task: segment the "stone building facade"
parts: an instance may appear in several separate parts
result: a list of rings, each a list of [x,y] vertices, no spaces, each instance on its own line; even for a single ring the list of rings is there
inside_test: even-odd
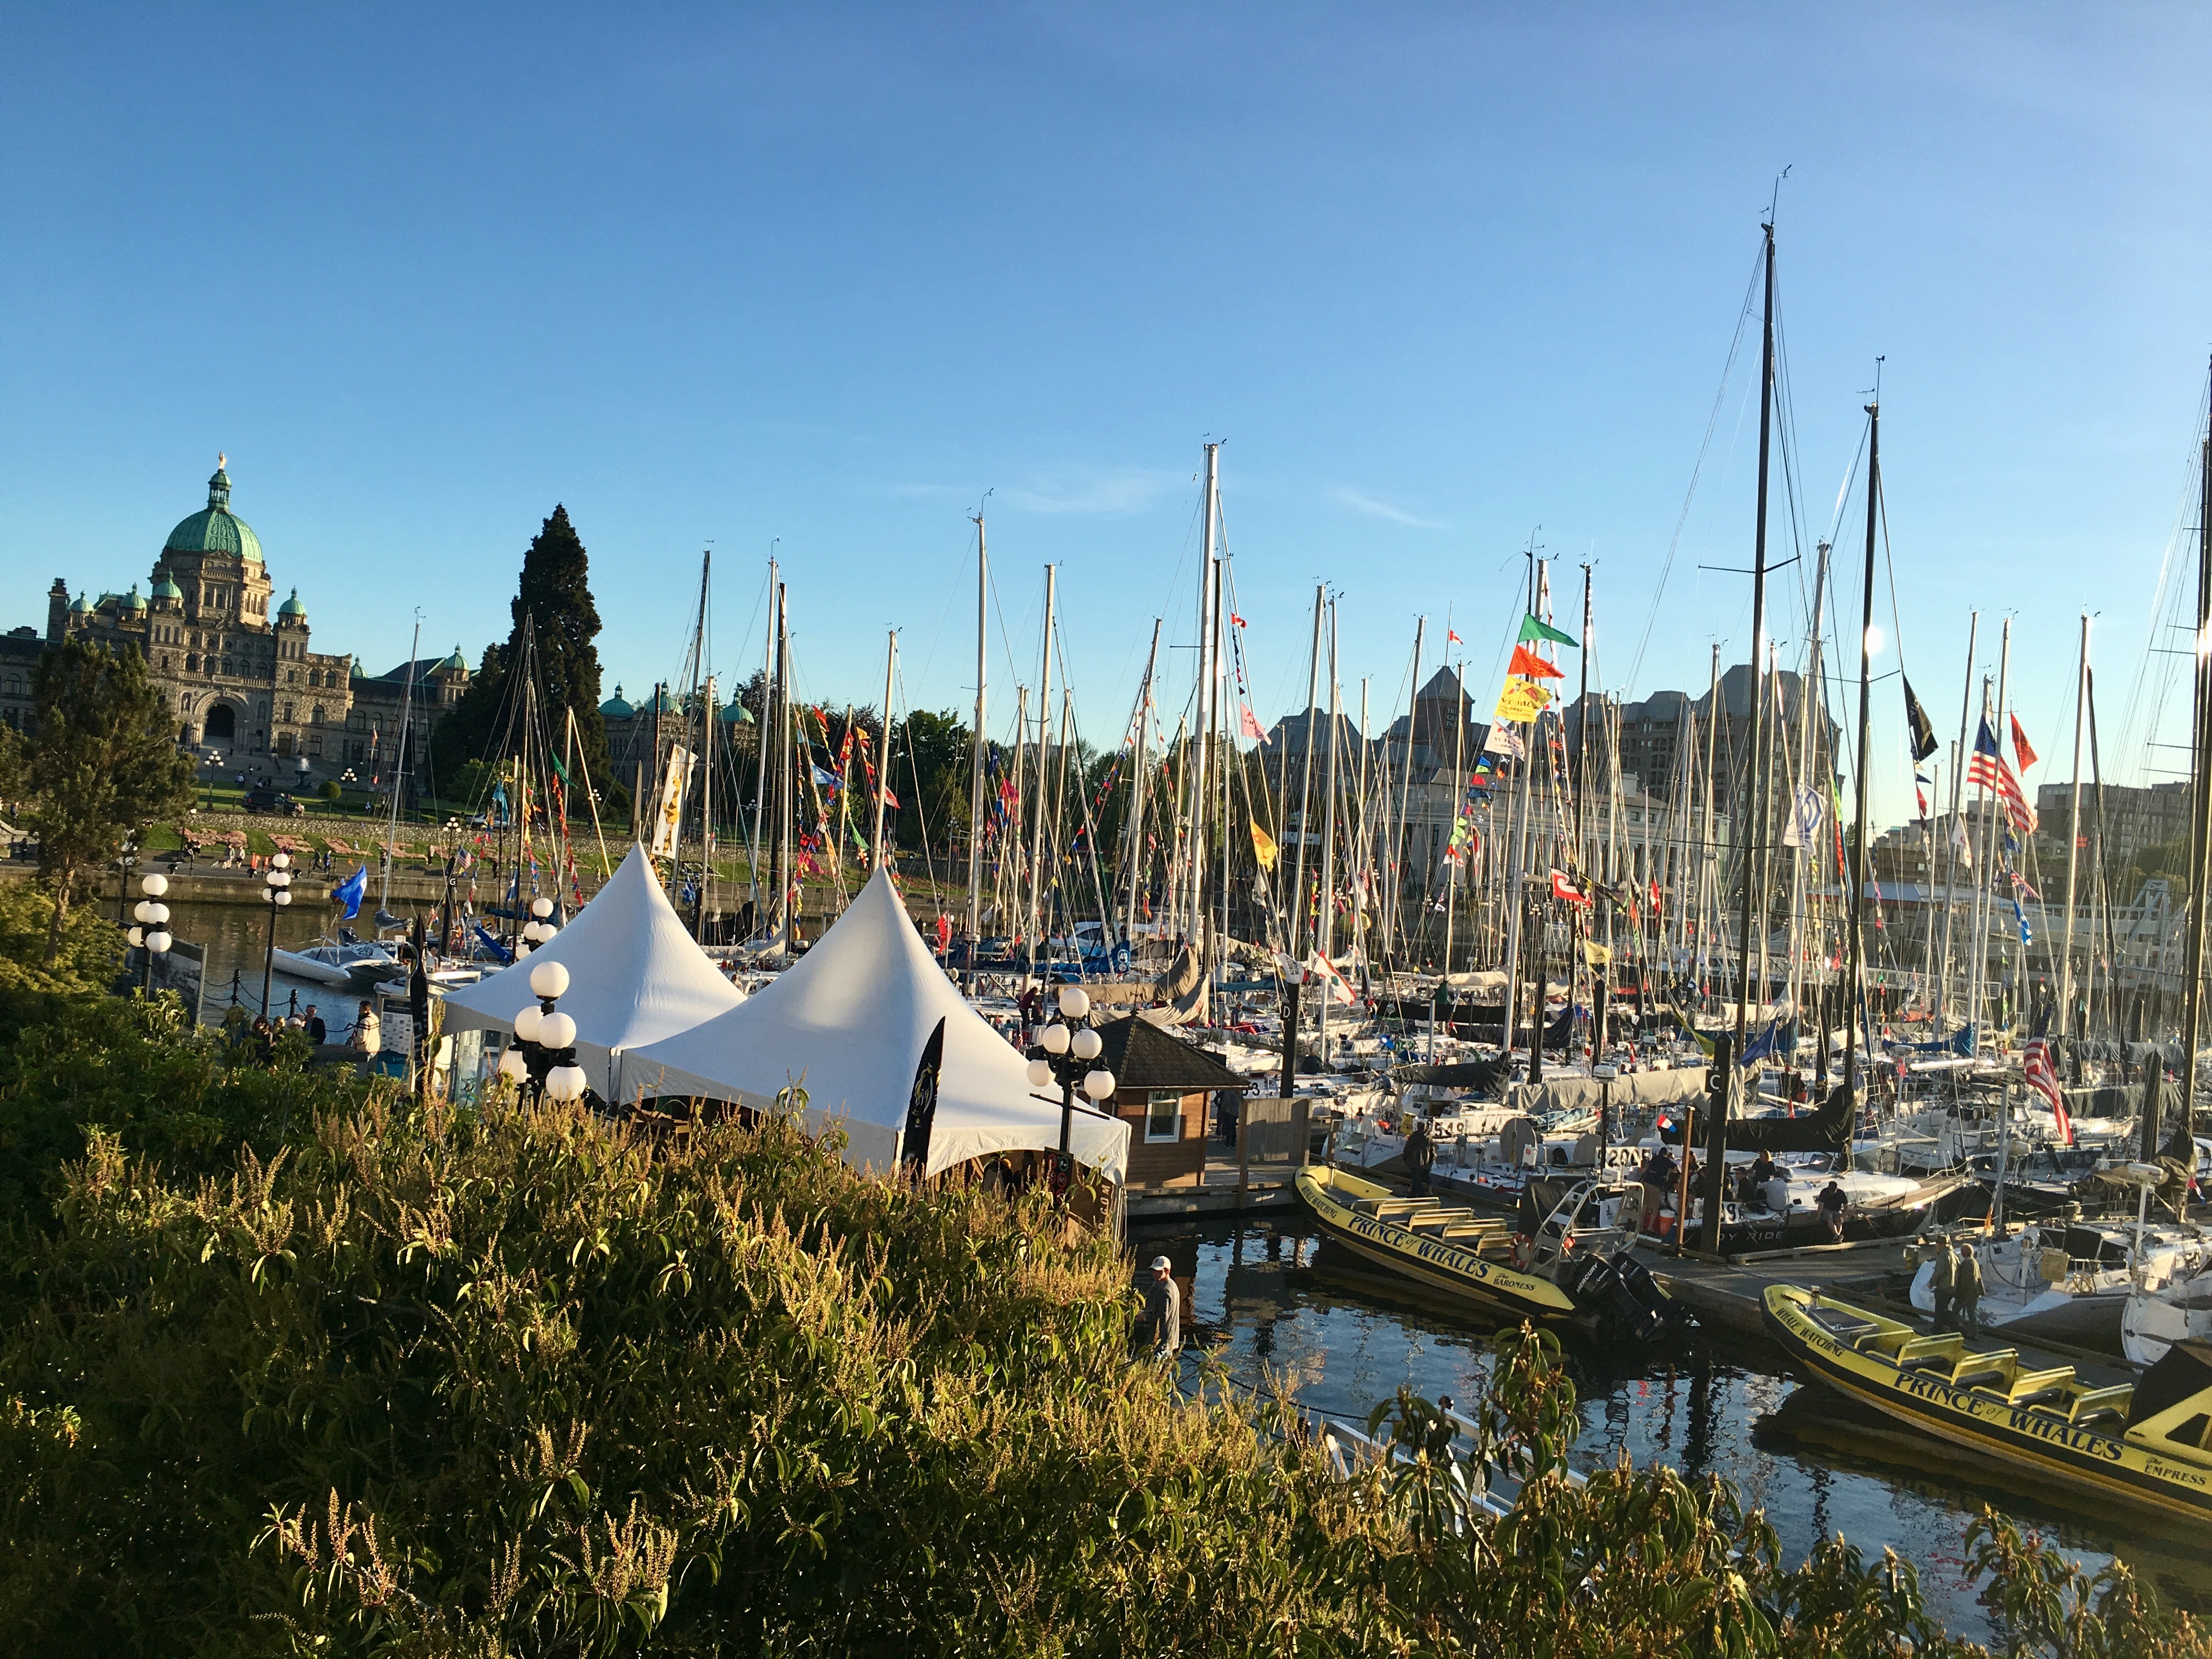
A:
[[[408,704],[410,771],[422,786],[431,727],[467,686],[471,671],[460,653],[405,664],[370,677],[353,654],[316,650],[307,607],[295,591],[277,604],[257,534],[230,509],[231,483],[221,457],[203,509],[181,520],[169,533],[150,573],[148,593],[76,592],[59,576],[50,589],[45,633],[23,626],[0,638],[0,720],[25,730],[32,721],[31,676],[45,647],[72,635],[139,649],[177,722],[179,743],[211,770],[300,785],[352,773],[360,782],[389,771],[398,757],[402,707]]]

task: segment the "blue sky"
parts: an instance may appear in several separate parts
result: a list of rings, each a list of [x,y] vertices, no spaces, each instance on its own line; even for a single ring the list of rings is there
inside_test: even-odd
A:
[[[1802,545],[1827,529],[1883,356],[1884,456],[1906,665],[1943,728],[1957,719],[1968,610],[2019,612],[2013,672],[2045,778],[2064,775],[2077,612],[2094,610],[2112,769],[2153,764],[2148,687],[2127,719],[2166,550],[2183,522],[2205,371],[2212,16],[2191,8],[1453,8],[838,7],[767,9],[23,8],[11,20],[0,441],[11,512],[0,621],[37,623],[53,575],[100,589],[143,579],[168,525],[198,506],[218,448],[281,587],[300,586],[323,647],[397,662],[419,606],[427,651],[501,636],[520,551],[555,501],[566,502],[592,554],[608,677],[635,690],[681,667],[702,545],[717,551],[716,658],[727,672],[757,663],[763,562],[774,538],[789,573],[805,690],[833,702],[879,697],[884,628],[903,628],[903,705],[963,706],[973,697],[972,513],[988,489],[998,610],[994,708],[1035,674],[1042,564],[1056,561],[1085,731],[1109,740],[1124,724],[1152,618],[1189,639],[1200,442],[1213,434],[1261,718],[1301,702],[1312,586],[1337,586],[1348,701],[1370,676],[1377,726],[1401,697],[1415,615],[1456,626],[1486,696],[1516,612],[1522,546],[1597,572],[1600,681],[1635,693],[1703,683],[1710,642],[1740,660],[1749,628],[1749,562],[1757,336],[1722,380],[1775,176]],[[1905,808],[1893,682],[1877,702],[1878,811]],[[1804,635],[1796,568],[1776,584],[1785,662]],[[1846,505],[1839,584],[1855,593],[1863,508]],[[1798,544],[1778,508],[1776,558]]]

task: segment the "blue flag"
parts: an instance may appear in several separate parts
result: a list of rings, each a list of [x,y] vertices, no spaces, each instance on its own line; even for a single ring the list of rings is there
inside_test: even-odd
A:
[[[345,905],[344,919],[349,921],[357,916],[366,892],[366,867],[362,866],[351,876],[332,890],[331,897]]]

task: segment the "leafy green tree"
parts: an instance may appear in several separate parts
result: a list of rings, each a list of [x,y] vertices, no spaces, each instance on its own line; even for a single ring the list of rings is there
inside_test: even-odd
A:
[[[186,810],[193,802],[193,763],[176,745],[176,724],[135,648],[111,651],[102,644],[70,636],[44,651],[33,678],[37,731],[27,744],[21,764],[31,800],[28,825],[40,841],[42,873],[52,900],[46,956],[50,963],[61,952],[70,904],[88,877],[118,855],[126,837],[141,832],[155,819]]]
[[[122,940],[111,920],[94,908],[79,908],[70,915],[64,926],[59,950],[52,948],[52,904],[43,890],[28,881],[0,882],[0,1054],[13,1054],[22,1026],[52,1015],[64,1000],[100,997],[114,978]]]
[[[943,846],[965,830],[969,816],[973,736],[954,711],[914,710],[893,726],[891,747],[891,790],[902,801],[898,833],[902,844],[919,848],[927,836],[932,844]]]
[[[506,664],[501,647],[486,646],[479,667],[454,703],[434,729],[431,744],[432,769],[443,794],[454,794],[453,782],[470,764],[484,762],[500,732],[507,693]]]

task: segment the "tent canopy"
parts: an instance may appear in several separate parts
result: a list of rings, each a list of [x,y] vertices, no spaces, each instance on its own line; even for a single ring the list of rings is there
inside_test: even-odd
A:
[[[804,1089],[808,1129],[838,1124],[847,1132],[850,1162],[886,1171],[897,1165],[910,1097],[924,1049],[940,1019],[945,1027],[938,1097],[925,1172],[932,1175],[969,1159],[1001,1152],[1058,1149],[1061,1106],[1030,1091],[1024,1059],[965,1001],[925,947],[884,868],[878,868],[848,909],[799,961],[737,1008],[627,1055],[623,1074],[627,1091],[732,1101],[757,1109],[769,1109],[787,1088]],[[1078,1101],[1070,1140],[1075,1158],[1119,1182],[1126,1172],[1128,1126]]]
[[[552,939],[510,967],[445,994],[448,1029],[481,1028],[512,1032],[515,1014],[538,1001],[528,985],[531,970],[544,962],[558,962],[568,969],[571,981],[558,1006],[577,1022],[577,1058],[604,1100],[621,1098],[623,1052],[672,1036],[739,1006],[744,997],[692,941],[662,890],[641,848],[635,847],[614,875]]]

